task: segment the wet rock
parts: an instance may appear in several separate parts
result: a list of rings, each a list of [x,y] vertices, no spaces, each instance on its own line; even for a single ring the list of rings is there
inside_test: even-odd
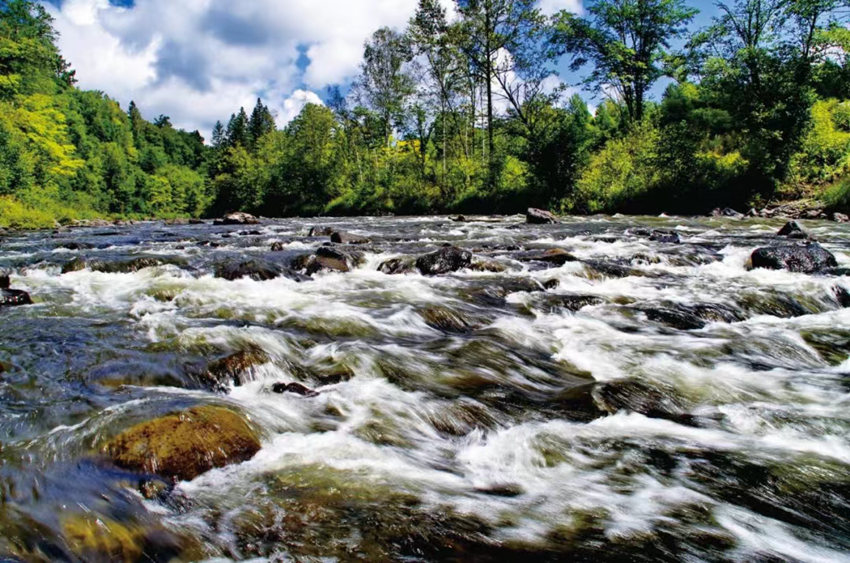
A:
[[[657,307],[648,307],[638,307],[637,310],[643,313],[650,320],[664,324],[680,330],[695,330],[703,328],[706,323],[698,316],[688,311]]]
[[[526,213],[526,222],[529,224],[555,224],[559,223],[557,217],[552,213],[548,211],[535,208],[529,208]]]
[[[588,295],[550,295],[546,297],[545,303],[552,312],[565,309],[572,312],[576,312],[588,306],[595,306],[603,304],[605,301],[600,297]]]
[[[415,268],[415,261],[411,258],[392,258],[381,263],[378,267],[378,271],[390,275],[412,273]]]
[[[617,263],[597,260],[586,260],[584,263],[586,267],[590,269],[591,277],[595,276],[611,278],[623,278],[631,276],[637,272],[631,268]]]
[[[653,230],[649,237],[651,241],[663,243],[668,244],[681,244],[681,237],[677,232],[673,231]]]
[[[179,480],[190,480],[209,470],[250,459],[261,448],[258,436],[243,418],[231,410],[215,406],[199,406],[136,425],[117,436],[104,447],[104,451],[117,466],[132,470],[145,472]]]
[[[546,290],[557,289],[560,285],[560,280],[556,279],[552,279],[545,281],[543,285]]]
[[[252,215],[242,212],[234,212],[226,215],[220,219],[214,221],[214,225],[218,226],[235,225],[248,225],[259,224],[260,221]]]
[[[335,231],[330,236],[332,242],[338,244],[352,244],[356,245],[361,244],[368,244],[370,240],[364,237],[340,231]]]
[[[190,367],[190,372],[195,371],[191,375],[204,387],[217,392],[227,392],[229,385],[240,386],[253,380],[253,373],[256,366],[269,362],[268,354],[257,348],[249,348],[209,363],[204,370],[198,370]]]
[[[554,248],[543,251],[532,251],[516,256],[517,260],[524,261],[543,262],[549,264],[560,266],[568,262],[574,262],[579,260],[574,256],[565,250],[558,248]]]
[[[302,270],[308,275],[312,275],[321,271],[332,271],[347,272],[359,266],[364,260],[364,255],[359,252],[352,251],[337,247],[323,246],[317,249],[315,254],[309,254],[300,256],[293,260],[292,267],[297,270]]]
[[[430,307],[420,311],[419,313],[425,321],[428,326],[444,332],[461,334],[471,332],[474,327],[459,313],[445,307]]]
[[[82,258],[77,257],[70,261],[64,264],[61,270],[61,274],[65,274],[83,270],[86,266],[86,261]]]
[[[466,222],[467,220],[467,218],[466,217],[462,215],[459,215],[455,217],[450,217],[450,221],[451,220],[455,222]]]
[[[272,387],[272,391],[277,394],[291,393],[307,397],[315,397],[319,395],[317,392],[297,382],[293,382],[291,383],[275,383]]]
[[[416,260],[415,265],[418,270],[424,275],[439,275],[457,271],[470,266],[473,256],[471,252],[452,246],[446,246],[432,253],[421,256]]]
[[[330,236],[336,231],[331,227],[322,227],[314,226],[309,230],[308,235],[309,237]]]
[[[504,272],[508,269],[505,265],[495,261],[483,260],[477,260],[471,264],[470,269],[480,272],[500,273]]]
[[[230,261],[215,265],[215,277],[231,281],[245,277],[249,277],[256,281],[265,281],[274,279],[282,275],[282,269],[279,265],[266,261],[258,259],[240,262],[234,261]]]
[[[741,218],[745,218],[743,214],[731,208],[717,208],[712,211],[711,216],[714,217],[727,217],[740,219]]]
[[[839,276],[846,276],[850,275],[850,268],[836,267],[838,268],[828,268],[820,272],[826,275]]]
[[[567,389],[558,394],[556,401],[560,411],[570,419],[584,422],[622,411],[635,412],[651,418],[659,418],[690,426],[695,425],[694,417],[687,412],[688,407],[683,400],[679,399],[672,388],[660,388],[632,379],[612,381],[611,382],[591,383]]]
[[[274,242],[269,249],[273,252],[280,252],[286,250],[286,243],[278,241]]]
[[[96,517],[90,513],[76,516],[64,517],[62,521],[62,532],[70,550],[83,561],[136,561],[141,560],[144,552],[145,534],[143,529],[137,526],[128,526],[106,517]]]
[[[10,289],[10,274],[5,271],[0,271],[0,289]]]
[[[810,237],[799,224],[797,221],[791,221],[786,223],[778,233],[778,236],[784,236],[793,239],[806,239]]]
[[[127,261],[113,262],[109,262],[93,261],[87,264],[92,271],[107,273],[134,273],[147,268],[160,266],[166,263],[164,260],[156,258],[142,257]]]
[[[62,248],[74,251],[80,250],[84,250],[93,249],[95,246],[89,243],[74,241],[60,244],[57,248]]]
[[[832,220],[839,223],[845,223],[850,222],[850,216],[849,218],[846,214],[835,212],[832,216]]]
[[[840,306],[844,308],[850,308],[850,292],[845,288],[841,286],[837,286],[832,290]]]
[[[203,225],[207,222],[201,219],[189,219],[188,223],[191,225]]]
[[[829,268],[837,267],[836,259],[832,254],[817,243],[766,247],[755,250],[751,258],[753,268],[763,268],[777,270],[784,269],[794,272],[811,274],[824,271]]]
[[[32,300],[27,292],[20,290],[8,289],[0,289],[0,306],[15,306],[28,305],[32,304]]]

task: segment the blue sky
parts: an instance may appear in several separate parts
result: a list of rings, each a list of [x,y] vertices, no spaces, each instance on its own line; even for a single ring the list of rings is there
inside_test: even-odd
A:
[[[147,118],[166,113],[177,127],[200,130],[206,137],[217,119],[224,120],[241,106],[250,109],[259,96],[273,109],[281,126],[296,116],[306,102],[320,103],[330,85],[348,86],[357,73],[364,40],[380,26],[403,27],[415,9],[415,0],[147,0],[44,0],[60,33],[59,48],[77,71],[80,87],[102,90],[125,106],[134,99]],[[581,11],[583,0],[539,0],[540,9],[549,14],[561,9]],[[713,2],[691,1],[687,3],[701,10],[693,28],[706,25],[717,11]],[[567,71],[567,60],[558,65],[562,80],[574,84],[580,78]],[[582,92],[591,102],[594,94]],[[441,0],[449,6],[453,0]]]

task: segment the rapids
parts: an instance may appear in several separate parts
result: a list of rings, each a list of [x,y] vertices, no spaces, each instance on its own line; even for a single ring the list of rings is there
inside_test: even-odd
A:
[[[747,269],[752,250],[775,241],[783,220],[614,216],[568,219],[560,225],[525,225],[520,217],[477,217],[460,224],[443,217],[273,220],[249,226],[139,224],[131,226],[10,234],[0,241],[0,268],[11,271],[12,287],[30,292],[35,304],[0,310],[0,556],[21,560],[434,560],[759,560],[850,561],[850,308],[847,277]],[[149,500],[139,492],[139,475],[113,466],[102,454],[106,441],[136,423],[200,404],[224,405],[244,414],[260,435],[262,448],[251,460],[210,471]],[[269,281],[215,278],[217,263],[258,258],[285,268],[330,238],[306,236],[313,225],[330,226],[367,239],[364,262],[349,272],[290,273]],[[377,269],[385,260],[435,251],[447,242],[468,250],[491,268],[469,268],[442,276],[386,275]],[[197,367],[243,350],[262,350],[265,359],[225,394],[205,388],[192,376]],[[845,268],[850,267],[850,226],[812,220],[802,224]],[[108,531],[93,551],[72,523],[87,518]],[[527,259],[555,247],[575,257],[560,265]],[[123,271],[91,264],[118,264],[144,256],[153,266]],[[319,394],[272,393],[274,384],[298,382]],[[676,230],[682,243],[650,239],[651,229]],[[76,257],[89,265],[64,269]]]

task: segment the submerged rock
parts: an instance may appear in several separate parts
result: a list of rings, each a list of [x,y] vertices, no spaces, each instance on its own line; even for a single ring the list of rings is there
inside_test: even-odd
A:
[[[331,227],[321,227],[315,226],[310,229],[308,233],[308,237],[330,236],[336,231]]]
[[[535,208],[528,208],[526,215],[526,222],[529,224],[555,224],[559,223],[557,217],[552,213],[548,211]]]
[[[266,261],[258,259],[241,262],[231,261],[215,265],[215,277],[231,281],[245,277],[249,277],[256,281],[265,281],[277,278],[282,275],[282,269],[279,265]]]
[[[219,392],[226,392],[230,384],[237,387],[242,385],[252,380],[252,374],[255,367],[268,362],[269,358],[267,354],[258,348],[250,348],[250,349],[237,352],[208,364],[205,369],[193,375],[203,387]]]
[[[558,248],[554,248],[543,251],[531,251],[517,256],[516,258],[521,261],[542,262],[555,265],[560,266],[568,262],[574,262],[579,260],[577,258],[565,250]]]
[[[608,382],[592,383],[566,389],[557,396],[556,402],[560,410],[570,419],[584,422],[622,411],[628,411],[638,413],[648,417],[669,420],[690,426],[694,425],[694,417],[687,412],[687,406],[684,401],[677,397],[673,389],[667,388],[660,389],[634,379],[627,379]]]
[[[472,331],[474,327],[459,313],[445,307],[430,307],[419,311],[427,325],[438,330],[451,333],[466,333]]]
[[[291,383],[275,383],[272,387],[272,391],[278,394],[291,393],[307,397],[315,397],[319,395],[317,392],[297,382],[293,382]]]
[[[145,422],[128,429],[106,444],[104,451],[116,465],[122,468],[150,473],[179,480],[190,480],[209,470],[250,459],[261,448],[258,436],[241,416],[228,409],[214,406],[200,406]]]
[[[371,241],[367,238],[340,231],[335,231],[330,236],[332,242],[338,244],[367,244]]]
[[[243,212],[233,212],[226,215],[220,219],[214,221],[214,225],[218,226],[229,225],[248,225],[259,224],[260,221],[254,216]]]
[[[811,274],[821,272],[828,269],[837,267],[837,262],[834,255],[815,242],[805,244],[765,247],[757,249],[753,252],[751,259],[753,268],[763,268],[777,270],[784,269],[794,272]]]
[[[677,232],[673,231],[653,230],[649,237],[651,241],[663,243],[668,244],[681,244],[681,237]]]
[[[470,266],[473,256],[471,252],[452,246],[446,246],[432,253],[421,256],[416,260],[415,265],[418,270],[424,275],[439,275],[456,271]]]
[[[383,273],[390,275],[412,273],[415,268],[415,263],[414,258],[394,258],[384,261],[378,266],[378,270]]]

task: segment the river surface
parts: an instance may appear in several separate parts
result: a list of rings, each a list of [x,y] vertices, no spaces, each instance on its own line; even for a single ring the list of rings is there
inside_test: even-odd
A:
[[[268,220],[257,226],[167,225],[160,223],[10,235],[0,242],[0,268],[12,270],[12,287],[30,292],[34,305],[0,309],[0,556],[23,560],[79,560],[67,523],[75,516],[93,519],[142,551],[107,544],[95,560],[360,560],[850,561],[850,315],[847,278],[746,269],[753,249],[776,241],[780,220],[602,217],[569,219],[559,225],[524,225],[521,217],[494,217],[463,223],[429,217],[296,220]],[[201,404],[226,406],[244,414],[261,435],[262,448],[251,460],[205,473],[150,501],[139,494],[137,475],[113,466],[101,452],[108,439],[142,421]],[[312,225],[329,226],[368,238],[364,263],[352,271],[228,281],[212,275],[222,261],[258,258],[285,266],[329,240],[306,235]],[[499,272],[467,269],[441,276],[387,275],[377,269],[388,258],[432,252],[446,243],[461,246]],[[225,393],[203,388],[192,375],[199,366],[240,351],[260,349],[268,357]],[[814,221],[802,223],[846,267],[850,266],[850,225]],[[159,264],[124,274],[82,269],[62,274],[63,265],[79,257],[110,264],[148,256]],[[529,259],[530,252],[562,248],[578,259],[559,266]],[[273,384],[295,382],[315,390],[316,396],[272,393]],[[650,229],[676,230],[681,244],[650,240]]]

